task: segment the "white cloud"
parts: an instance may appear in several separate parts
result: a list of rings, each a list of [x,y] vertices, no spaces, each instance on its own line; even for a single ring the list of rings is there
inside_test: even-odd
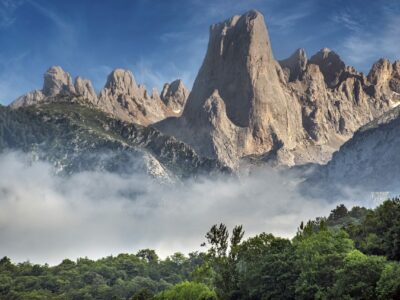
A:
[[[96,258],[122,252],[134,252],[142,248],[153,248],[164,257],[176,251],[188,252],[202,249],[198,246],[204,241],[204,234],[213,223],[224,222],[230,227],[243,223],[247,236],[264,231],[287,237],[292,237],[301,221],[327,214],[337,204],[314,200],[307,200],[299,195],[290,177],[283,177],[271,171],[261,170],[250,176],[239,179],[222,177],[215,179],[204,178],[171,186],[162,185],[139,174],[126,177],[108,173],[80,173],[67,178],[54,176],[49,165],[42,162],[29,163],[28,157],[22,154],[11,153],[0,155],[0,238],[1,242],[0,257],[6,255],[17,261],[28,260],[41,263],[46,262],[57,263],[66,257],[73,258],[85,256]]]

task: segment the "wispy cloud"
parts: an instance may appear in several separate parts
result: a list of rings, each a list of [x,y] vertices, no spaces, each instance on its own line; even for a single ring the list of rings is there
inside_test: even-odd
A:
[[[133,64],[129,66],[133,73],[138,84],[144,84],[150,92],[154,87],[159,91],[161,91],[165,83],[169,83],[177,79],[181,79],[188,88],[190,88],[189,84],[190,85],[193,81],[195,75],[190,68],[181,69],[172,61],[168,61],[161,64],[155,62],[155,60],[151,60],[143,58],[141,58]]]
[[[287,30],[292,28],[300,21],[309,16],[310,12],[304,9],[304,10],[290,14],[279,15],[279,14],[274,15],[268,19],[268,25],[271,27],[275,27],[274,30],[281,31]]]
[[[352,30],[349,36],[345,38],[341,46],[340,46],[343,56],[349,63],[366,70],[370,68],[371,61],[375,61],[380,58],[384,57],[395,60],[400,58],[400,20],[397,15],[388,14],[384,18],[385,22],[383,26],[377,27],[372,30],[361,29],[354,21],[344,23],[346,27],[350,27]]]
[[[349,30],[355,32],[361,32],[363,27],[360,21],[355,18],[355,16],[359,16],[361,14],[355,14],[353,10],[353,13],[352,13],[348,11],[342,11],[337,14],[335,14],[332,18],[333,21],[336,25],[343,26]]]
[[[22,0],[0,0],[0,29],[3,29],[8,27],[12,25],[16,20],[15,11],[26,1]]]

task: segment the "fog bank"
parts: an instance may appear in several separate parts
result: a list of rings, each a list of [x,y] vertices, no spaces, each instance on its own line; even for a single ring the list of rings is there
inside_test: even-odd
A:
[[[262,170],[241,179],[227,178],[212,179],[204,178],[175,185],[162,185],[142,174],[123,176],[109,173],[87,172],[65,177],[55,176],[50,164],[42,162],[30,162],[29,157],[19,153],[0,154],[0,257],[8,256],[15,261],[29,260],[35,263],[57,264],[64,258],[90,257],[94,259],[112,254],[125,253],[133,253],[142,248],[156,249],[159,255],[166,256],[178,251],[185,253],[200,250],[206,232],[212,224],[223,222],[231,228],[237,224],[243,224],[247,237],[264,231],[286,237],[292,237],[301,221],[320,216],[326,216],[337,203],[329,203],[323,200],[311,200],[303,198],[296,190],[296,186],[292,178],[282,176],[270,170]],[[355,204],[369,205],[369,203],[356,203],[352,201],[339,201],[350,207]]]

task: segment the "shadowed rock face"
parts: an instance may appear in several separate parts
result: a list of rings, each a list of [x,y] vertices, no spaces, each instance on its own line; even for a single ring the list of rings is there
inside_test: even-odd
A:
[[[287,80],[291,82],[297,80],[301,79],[302,75],[306,69],[308,61],[305,51],[306,50],[299,48],[301,49],[296,50],[290,57],[284,60],[279,61],[280,64],[282,68],[286,74]]]
[[[345,70],[346,66],[339,56],[334,52],[327,48],[324,48],[317,53],[313,56],[311,58],[309,62],[312,64],[318,65],[326,83],[329,88],[333,88],[337,86],[339,82],[340,76]]]
[[[303,185],[303,189],[308,193],[314,194],[315,196],[330,195],[342,196],[343,191],[350,188],[354,190],[354,193],[360,193],[364,196],[369,196],[373,192],[389,192],[397,193],[400,191],[397,174],[400,172],[400,138],[399,134],[400,126],[400,107],[396,107],[356,131],[351,139],[342,145],[339,151],[334,154],[331,161],[327,164],[318,168]]]

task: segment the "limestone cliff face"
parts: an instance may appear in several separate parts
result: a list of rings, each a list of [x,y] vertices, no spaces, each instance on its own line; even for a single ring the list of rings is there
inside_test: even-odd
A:
[[[54,66],[49,69],[44,75],[44,82],[43,89],[30,92],[20,97],[10,104],[11,108],[15,108],[52,102],[61,101],[65,98],[72,99],[79,99],[101,110],[110,114],[116,118],[126,121],[146,126],[164,119],[170,116],[176,116],[180,115],[186,102],[188,95],[188,91],[180,80],[165,85],[161,98],[155,89],[150,96],[145,87],[141,85],[137,85],[133,75],[130,71],[119,69],[114,70],[108,77],[106,84],[98,96],[96,93],[91,82],[78,76],[73,84],[71,76],[60,67]]]
[[[133,74],[129,71],[120,69],[115,69],[109,76],[106,85],[100,93],[98,100],[98,106],[103,110],[113,115],[122,120],[136,123],[147,126],[171,116],[176,116],[180,114],[185,104],[188,92],[180,80],[176,81],[171,84],[165,84],[161,98],[155,88],[150,96],[144,86],[136,84]]]
[[[330,50],[325,48],[315,55],[309,60],[305,69],[296,80],[288,81],[288,85],[295,93],[302,107],[303,128],[315,146],[321,146],[320,159],[315,162],[325,162],[329,160],[332,153],[338,149],[342,143],[349,139],[358,128],[378,117],[399,103],[400,99],[399,95],[390,87],[390,83],[395,81],[396,75],[394,68],[387,60],[381,60],[374,65],[368,77],[345,65],[337,54]]]
[[[294,148],[302,133],[296,129],[301,126],[301,107],[292,94],[286,87],[283,72],[273,57],[269,39],[263,16],[255,11],[251,11],[241,16],[236,16],[224,22],[211,26],[209,43],[207,53],[192,90],[181,118],[177,119],[169,119],[157,125],[160,129],[181,139],[194,146],[201,154],[217,158],[229,165],[234,165],[240,157],[255,154],[262,154],[284,145],[288,148]]]
[[[224,22],[211,26],[207,53],[188,99],[184,112],[180,118],[170,118],[156,125],[160,129],[169,134],[174,135],[192,145],[202,155],[215,157],[233,167],[237,166],[241,158],[250,155],[260,156],[265,160],[271,160],[278,164],[295,165],[311,162],[324,163],[330,160],[332,154],[359,128],[399,103],[400,63],[392,65],[387,61],[383,60],[375,64],[368,77],[347,66],[335,52],[325,48],[308,59],[304,49],[299,49],[290,57],[278,63],[273,56],[268,35],[263,16],[254,10],[240,16],[235,16]]]
[[[97,97],[90,81],[79,77],[76,78],[75,82],[74,84],[69,73],[65,72],[60,66],[53,66],[48,69],[44,75],[44,82],[42,90],[36,90],[28,93],[18,98],[10,104],[10,107],[16,108],[56,101],[60,100],[64,96],[81,96],[93,103],[97,103]]]

